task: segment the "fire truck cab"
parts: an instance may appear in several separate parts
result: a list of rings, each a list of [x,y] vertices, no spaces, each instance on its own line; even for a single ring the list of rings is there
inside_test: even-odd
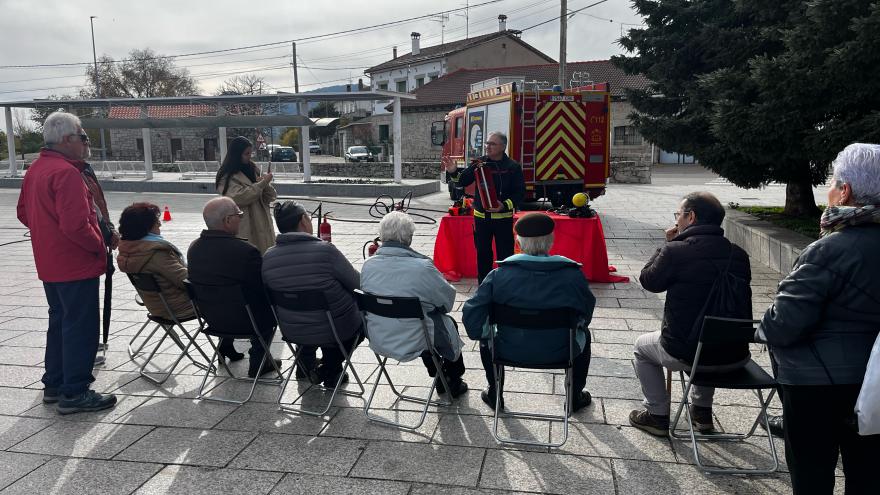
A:
[[[610,89],[608,83],[572,83],[569,89],[549,88],[547,83],[527,82],[521,77],[497,77],[471,85],[465,106],[449,111],[444,120],[432,123],[431,138],[433,145],[442,145],[441,171],[451,162],[462,168],[471,160],[485,154],[484,142],[489,133],[500,131],[508,137],[506,154],[522,165],[526,186],[526,200],[533,201],[546,197],[555,206],[567,205],[576,192],[585,192],[593,199],[604,194],[609,171],[610,111]],[[450,197],[457,201],[466,191],[456,190],[450,182]]]

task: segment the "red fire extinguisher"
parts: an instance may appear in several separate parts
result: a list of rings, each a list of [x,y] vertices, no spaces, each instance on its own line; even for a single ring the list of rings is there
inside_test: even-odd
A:
[[[319,226],[319,236],[321,240],[328,242],[332,242],[332,238],[331,234],[332,232],[332,228],[328,221],[327,216],[324,216],[322,223]]]
[[[368,249],[368,256],[373,256],[379,248],[380,246],[379,242],[379,238],[377,236],[372,242],[369,246]]]

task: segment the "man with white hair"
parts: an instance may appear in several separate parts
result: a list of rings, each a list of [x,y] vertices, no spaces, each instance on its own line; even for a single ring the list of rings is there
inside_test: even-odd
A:
[[[480,341],[480,353],[489,388],[481,393],[481,399],[493,410],[496,404],[496,394],[501,394],[504,390],[496,390],[491,354],[488,345],[487,324],[492,303],[498,303],[514,307],[530,309],[569,308],[579,315],[576,331],[576,354],[572,368],[573,394],[569,412],[575,412],[591,404],[591,395],[584,390],[591,357],[589,327],[596,301],[580,268],[580,264],[562,256],[548,255],[553,243],[554,220],[548,215],[536,212],[523,215],[514,227],[522,253],[499,262],[499,267],[488,274],[474,296],[464,304],[463,321],[469,338]],[[513,327],[497,328],[496,345],[505,347],[505,356],[509,359],[526,365],[567,361],[569,357],[569,328],[537,331]],[[503,397],[499,404],[504,407]],[[503,375],[500,380],[503,389]]]
[[[233,200],[227,197],[218,197],[207,202],[203,210],[203,217],[207,227],[191,245],[187,255],[189,280],[196,284],[211,285],[240,285],[253,313],[258,328],[265,342],[271,343],[275,329],[275,320],[264,291],[261,275],[262,257],[258,249],[243,239],[236,237],[243,214]],[[266,351],[255,335],[251,340],[248,375],[252,378],[271,372],[281,365],[281,361],[276,359],[274,367],[268,358],[260,369]],[[221,339],[219,353],[232,361],[242,359],[243,355],[235,350],[232,339]]]
[[[364,264],[361,274],[361,287],[364,291],[381,296],[400,297],[417,297],[422,305],[428,332],[432,339],[434,348],[439,355],[444,374],[451,389],[451,397],[458,397],[468,391],[468,386],[462,379],[465,369],[461,352],[463,344],[459,336],[457,326],[448,313],[454,307],[456,291],[443,277],[430,259],[411,248],[415,225],[411,217],[404,212],[394,211],[384,216],[379,225],[379,232],[383,245]],[[435,377],[437,372],[430,350],[425,350],[422,326],[418,321],[393,319],[367,314],[371,348],[379,350],[382,355],[403,361],[408,361],[420,356],[430,376]],[[438,381],[438,393],[446,393],[445,387]]]
[[[43,128],[45,147],[28,170],[23,181],[17,208],[18,219],[30,230],[32,247],[38,276],[43,283],[49,308],[49,319],[43,379],[44,388],[43,403],[56,404],[59,414],[66,414],[107,409],[116,405],[116,396],[109,394],[100,394],[89,389],[98,342],[99,322],[99,277],[106,269],[106,253],[93,195],[84,182],[77,165],[89,154],[88,139],[77,116],[64,112],[55,112],[46,119]]]

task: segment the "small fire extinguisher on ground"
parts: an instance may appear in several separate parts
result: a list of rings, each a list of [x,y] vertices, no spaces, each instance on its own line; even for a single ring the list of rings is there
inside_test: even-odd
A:
[[[319,226],[319,236],[321,240],[328,242],[332,242],[332,229],[331,225],[328,221],[327,216],[324,216],[322,222]]]

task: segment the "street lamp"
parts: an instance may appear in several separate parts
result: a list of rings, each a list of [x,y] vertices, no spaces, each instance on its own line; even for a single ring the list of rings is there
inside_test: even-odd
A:
[[[94,34],[94,28],[93,21],[98,16],[90,16],[91,35],[93,51],[94,70],[95,78],[96,95],[99,99],[101,95],[99,80]],[[104,135],[104,131],[102,127],[99,131],[100,135],[101,155],[102,162],[106,160],[106,151]]]

